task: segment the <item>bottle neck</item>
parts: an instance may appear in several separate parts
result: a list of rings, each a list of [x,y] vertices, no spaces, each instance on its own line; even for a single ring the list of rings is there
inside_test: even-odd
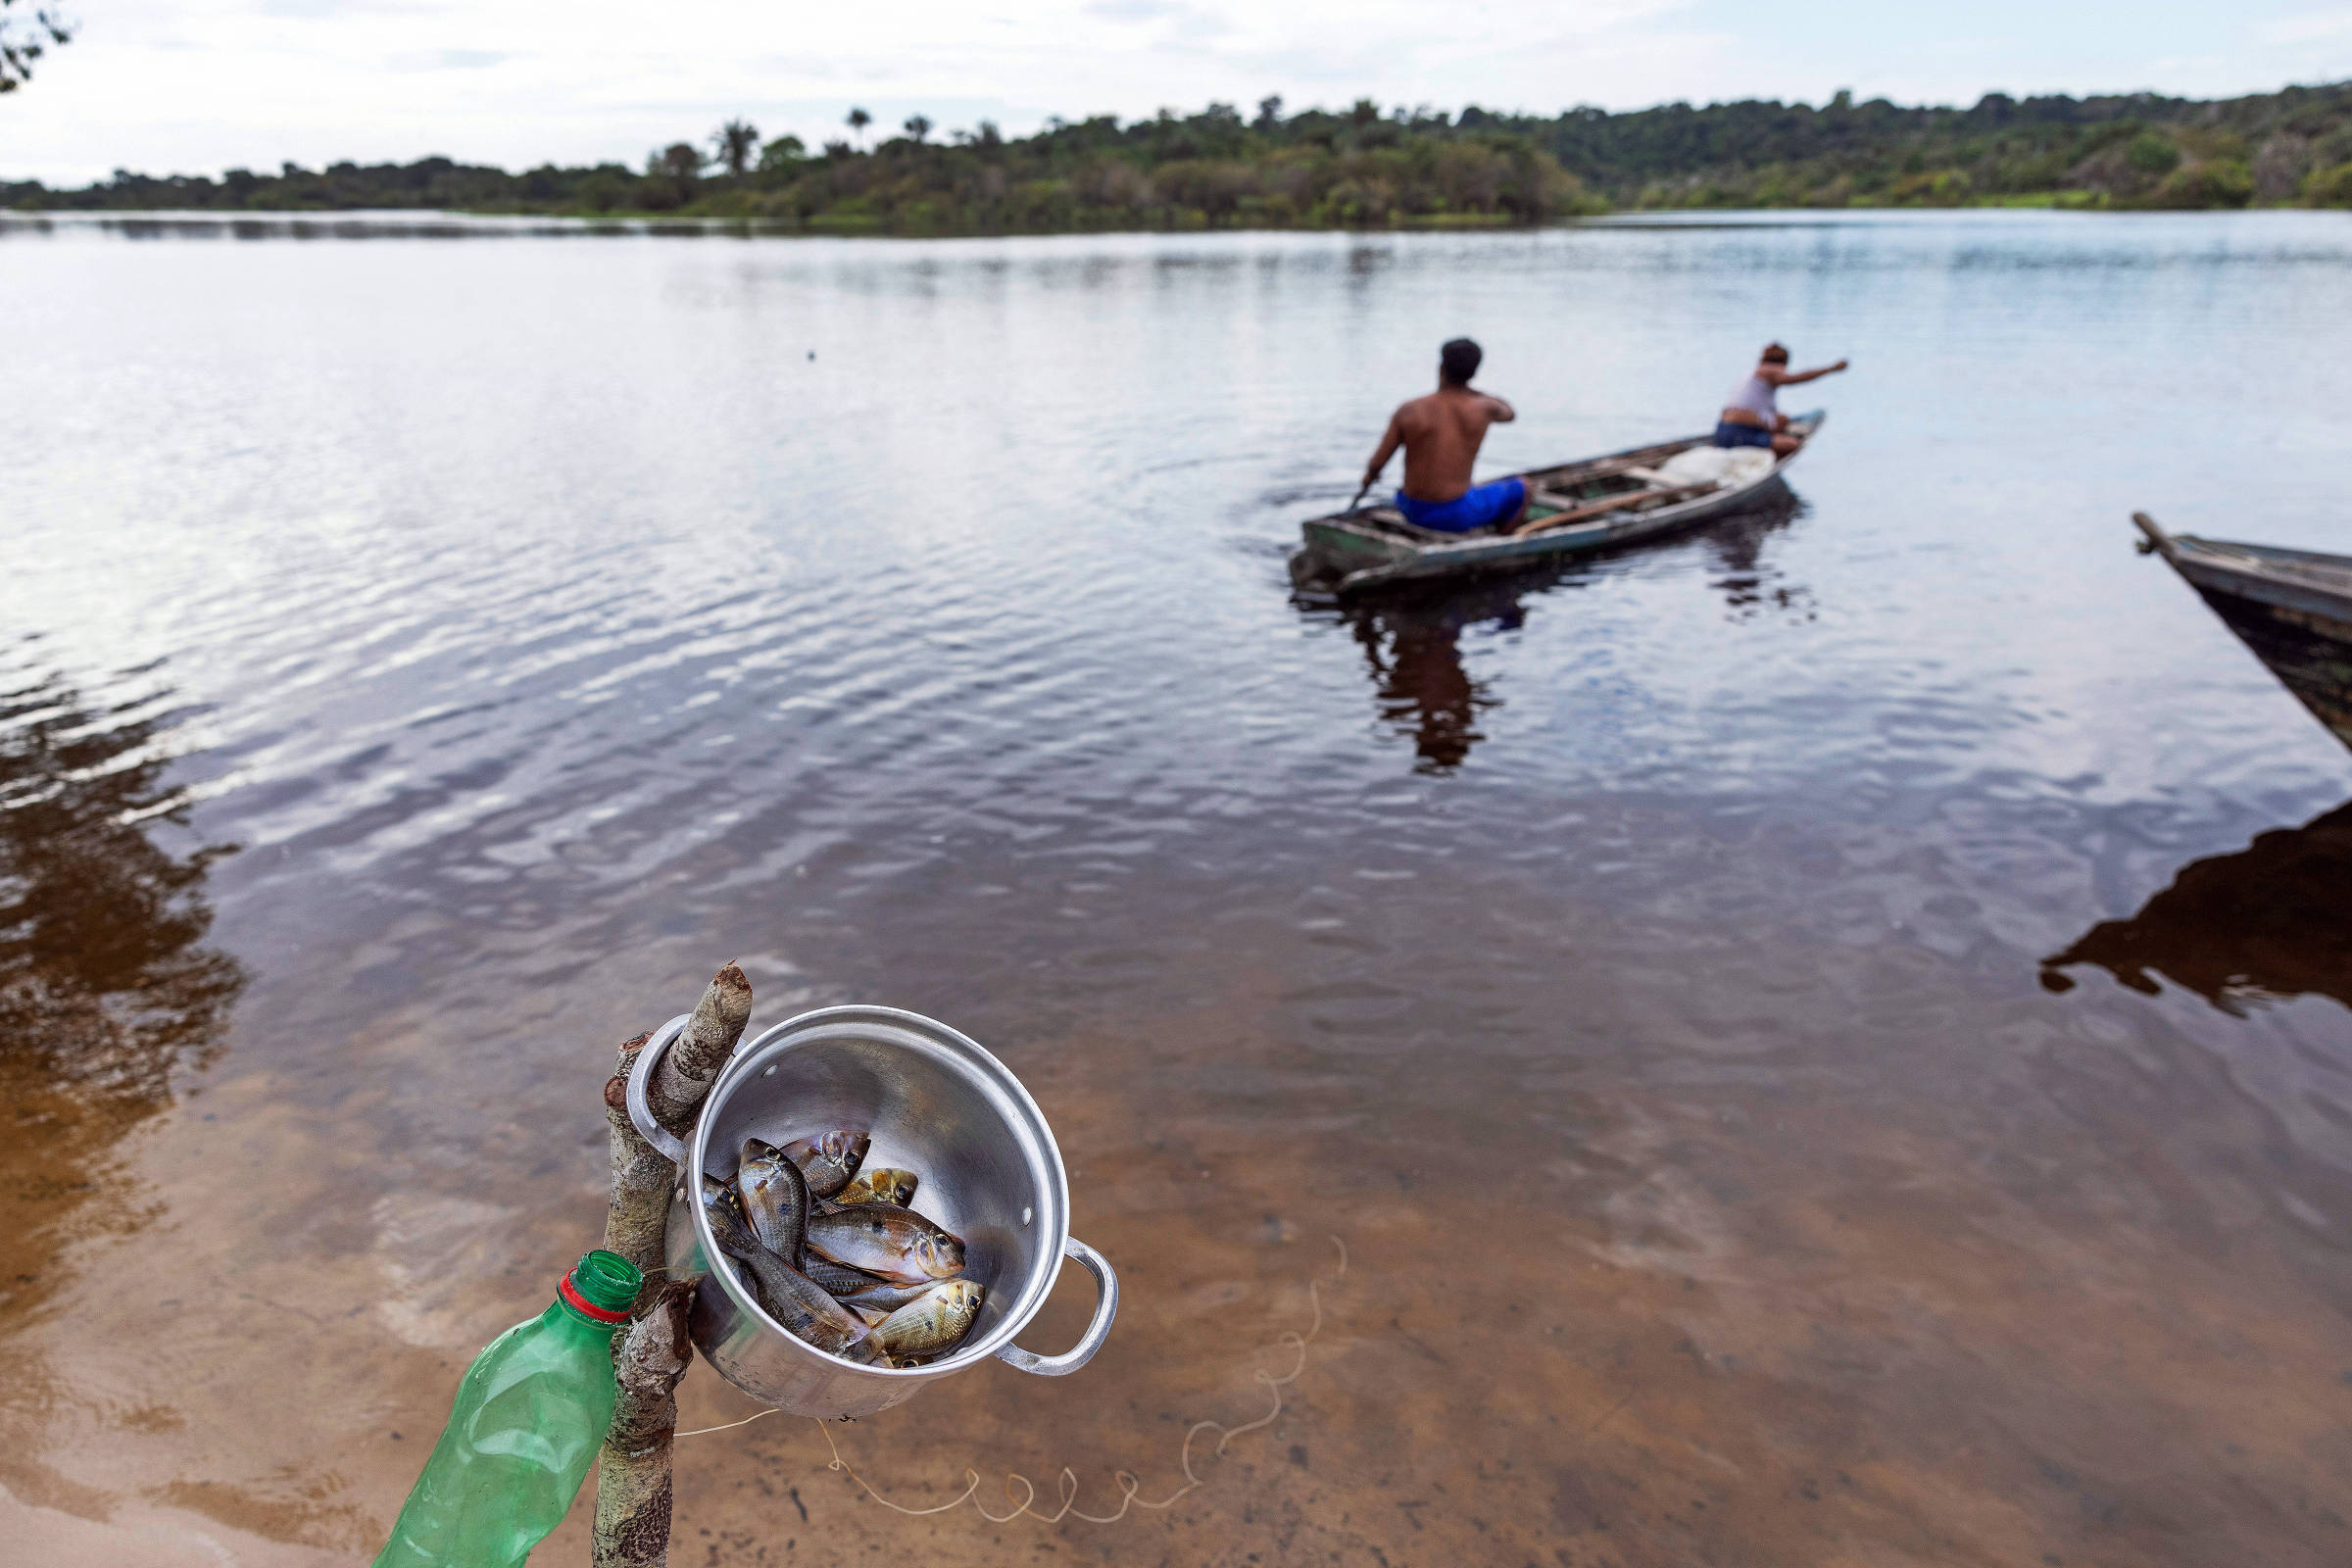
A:
[[[626,1324],[610,1325],[588,1319],[570,1307],[559,1297],[548,1305],[536,1321],[540,1326],[595,1340],[609,1340]]]
[[[609,1335],[627,1325],[629,1319],[628,1306],[642,1278],[634,1267],[608,1253],[592,1253],[560,1281],[556,1298],[549,1310]],[[582,1272],[593,1268],[599,1271],[583,1282]]]
[[[610,1335],[627,1326],[628,1318],[626,1312],[614,1317],[590,1314],[597,1309],[590,1307],[585,1310],[559,1291],[558,1296],[548,1308],[549,1313],[582,1326]]]

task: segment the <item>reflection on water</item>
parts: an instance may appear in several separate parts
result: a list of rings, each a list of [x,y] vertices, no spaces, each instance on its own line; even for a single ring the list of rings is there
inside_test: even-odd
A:
[[[1129,1288],[1111,1343],[1076,1379],[975,1368],[843,1442],[901,1501],[946,1502],[971,1467],[1083,1475],[1091,1513],[1125,1465],[1165,1497],[1186,1424],[1265,1412],[1242,1354],[1309,1319],[1301,1285],[1338,1232],[1357,1260],[1290,1405],[1176,1507],[1112,1528],[906,1520],[858,1501],[807,1422],[768,1421],[680,1444],[680,1520],[698,1566],[841,1560],[1391,1563],[2336,1563],[2352,1501],[2352,1010],[2321,995],[2230,1014],[2098,983],[2053,999],[2035,963],[2181,861],[2352,796],[2345,760],[2187,594],[2154,591],[2123,518],[2152,494],[2180,518],[2337,516],[2343,433],[2324,416],[2352,346],[2352,228],[2307,212],[2196,218],[1967,214],[1792,228],[899,242],[134,242],[82,225],[0,244],[20,312],[10,368],[43,393],[16,412],[0,624],[43,631],[56,725],[13,800],[122,788],[38,903],[60,923],[120,903],[160,983],[115,994],[138,953],[45,982],[186,1027],[10,1063],[36,1094],[6,1217],[50,1229],[7,1264],[58,1282],[0,1337],[0,1541],[80,1530],[86,1562],[312,1568],[379,1541],[468,1355],[526,1310],[603,1220],[603,1077],[614,1040],[675,1012],[729,956],[754,974],[760,1026],[826,1002],[888,1002],[951,1021],[1003,1055],[1052,1119],[1071,1177],[1074,1224]],[[1290,606],[1280,559],[1446,337],[1470,331],[1522,415],[1489,441],[1498,472],[1690,429],[1766,334],[1854,358],[1792,505],[1608,561],[1338,613]],[[165,1057],[207,1049],[206,945],[251,968],[218,1064],[126,1135],[56,1083],[73,1062],[158,1104]],[[154,662],[203,710],[203,748],[124,708],[91,672]],[[134,772],[169,742],[201,799],[184,837]],[[2230,389],[2186,423],[2119,416],[2179,378]],[[1068,1346],[1093,1303],[1074,1272],[1024,1343]],[[706,1369],[684,1384],[689,1427],[752,1413]],[[249,847],[195,880],[196,844]],[[580,1520],[542,1554],[585,1560]],[[1954,386],[2001,386],[1954,421]]]
[[[1473,678],[1462,662],[1461,637],[1473,626],[1514,632],[1526,622],[1528,602],[1554,589],[1586,585],[1609,564],[1589,560],[1393,591],[1331,611],[1353,631],[1375,687],[1375,700],[1381,723],[1413,745],[1416,773],[1446,774],[1461,766],[1474,747],[1487,738],[1481,716],[1503,706],[1490,680]],[[1803,514],[1802,502],[1784,488],[1747,511],[1720,520],[1689,538],[1652,547],[1651,554],[1698,545],[1714,568],[1710,582],[1740,619],[1773,612],[1812,618],[1812,596],[1806,588],[1786,582],[1765,558],[1766,543]]]
[[[2228,1011],[2240,1012],[2247,1002],[2319,994],[2352,1005],[2352,804],[2344,805],[2298,828],[2263,832],[2244,851],[2192,861],[2129,919],[2101,921],[2064,952],[2043,960],[2042,984],[2056,993],[2072,990],[2075,981],[2062,971],[2074,964],[2096,964],[2131,989],[2154,996],[2160,974]]]
[[[1716,574],[1711,583],[1741,618],[1768,613],[1783,613],[1812,619],[1813,604],[1809,589],[1784,581],[1784,575],[1765,560],[1765,545],[1773,535],[1789,527],[1806,511],[1800,498],[1785,488],[1763,499],[1758,505],[1710,526],[1702,536]]]
[[[1478,727],[1479,714],[1498,706],[1485,682],[1472,680],[1463,664],[1458,641],[1465,626],[1488,621],[1507,630],[1524,618],[1518,592],[1507,588],[1467,589],[1442,600],[1345,612],[1362,651],[1376,687],[1376,702],[1382,721],[1414,745],[1417,772],[1443,773],[1459,766],[1484,734]]]
[[[635,234],[664,237],[746,236],[760,231],[758,223],[732,220],[569,220],[539,217],[460,214],[417,211],[360,214],[246,213],[222,215],[192,212],[160,214],[57,213],[37,215],[0,213],[0,240],[45,238],[77,230],[106,232],[131,240],[444,240],[477,238],[594,238]]]
[[[226,847],[167,848],[165,837],[184,830],[190,804],[169,777],[173,758],[164,741],[176,718],[161,689],[122,702],[92,701],[56,673],[37,673],[21,658],[0,671],[0,1103],[11,1121],[5,1152],[0,1152],[0,1225],[11,1238],[11,1265],[0,1277],[0,1312],[16,1314],[50,1293],[57,1254],[95,1190],[110,1144],[171,1100],[172,1072],[211,1055],[244,976],[233,959],[201,944],[213,916],[202,892],[209,868]],[[96,1222],[120,1225],[119,1209]]]

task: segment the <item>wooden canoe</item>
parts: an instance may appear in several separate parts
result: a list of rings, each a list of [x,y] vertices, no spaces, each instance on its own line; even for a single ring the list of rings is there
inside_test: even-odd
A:
[[[2167,533],[2145,513],[2132,515],[2143,536],[2141,552],[2160,554],[2272,672],[2341,742],[2352,749],[2352,558]]]
[[[1393,505],[1377,504],[1309,520],[1302,525],[1303,545],[1290,560],[1293,583],[1303,595],[1343,597],[1419,579],[1518,567],[1562,558],[1615,551],[1654,540],[1745,508],[1771,494],[1827,417],[1816,412],[1791,418],[1788,428],[1805,444],[1762,472],[1741,482],[1675,483],[1657,470],[1682,453],[1709,444],[1710,436],[1692,436],[1519,473],[1536,497],[1526,522],[1513,532],[1489,529],[1453,535],[1415,527]]]

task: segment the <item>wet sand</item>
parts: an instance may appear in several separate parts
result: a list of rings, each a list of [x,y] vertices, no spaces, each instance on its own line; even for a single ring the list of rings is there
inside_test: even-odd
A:
[[[795,1554],[994,1562],[1010,1546],[1106,1561],[2021,1562],[2334,1561],[2352,1471],[2352,1342],[2342,1254],[2321,1221],[2347,1201],[2339,1174],[2243,1167],[2241,1155],[2278,1138],[2183,1029],[2205,1020],[2184,998],[2124,1025],[1891,944],[1883,952],[1766,951],[1765,968],[1825,978],[1778,997],[1763,1046],[1615,971],[1627,939],[1602,912],[1534,904],[1544,935],[1446,945],[1462,994],[1415,999],[1441,1018],[1484,992],[1545,993],[1529,1010],[1557,1009],[1553,1046],[1473,1083],[1442,1036],[1377,1053],[1332,1043],[1297,978],[1330,956],[1276,929],[1245,927],[1160,980],[1200,1000],[1148,1019],[1002,1044],[1053,1117],[1071,1165],[1080,1234],[1117,1259],[1129,1298],[1111,1345],[1080,1378],[1051,1383],[992,1365],[836,1435],[845,1456],[891,1497],[918,1508],[956,1494],[971,1466],[997,1514],[1001,1474],[1077,1472],[1087,1512],[1113,1508],[1122,1467],[1155,1499],[1174,1490],[1186,1425],[1254,1420],[1313,1312],[1305,1282],[1324,1278],[1322,1326],[1273,1426],[1238,1437],[1176,1507],[1108,1525],[891,1516],[828,1470],[821,1431],[788,1416],[682,1443],[679,1562],[769,1562]],[[410,1016],[360,1031],[349,1048],[383,1085],[321,1107],[299,1072],[235,1073],[129,1130],[50,1123],[10,1177],[12,1233],[74,1238],[34,1265],[59,1282],[9,1340],[13,1523],[85,1561],[164,1561],[330,1562],[373,1547],[472,1348],[546,1293],[551,1267],[597,1225],[601,1151],[593,1011],[531,1018],[548,1080],[514,1116],[439,1102],[425,1084],[466,1048],[461,1033]],[[685,1386],[689,1427],[737,1420],[757,1408],[701,1368]],[[1047,1348],[1073,1339],[1090,1304],[1080,1276],[1024,1338]],[[1964,1009],[1974,1038],[1936,1038],[1938,1019]],[[579,1518],[543,1551],[577,1558]]]
[[[1278,545],[1342,453],[1260,451],[1166,385],[1104,401],[1072,449],[1119,454],[1131,510],[1070,504],[1056,555],[1010,505],[934,535],[890,510],[931,441],[1016,489],[1035,443],[986,468],[968,414],[803,416],[793,441],[901,457],[822,504],[905,532],[879,544],[759,514],[746,480],[655,462],[549,533],[494,528],[563,487],[548,473],[437,520],[390,478],[445,497],[532,459],[486,436],[426,461],[368,427],[368,399],[421,376],[499,432],[565,418],[505,393],[344,315],[332,292],[296,303],[384,379],[307,369],[278,326],[214,433],[161,419],[119,484],[185,497],[159,524],[64,430],[29,476],[31,565],[4,591],[36,637],[9,648],[0,845],[24,925],[1,946],[0,1540],[44,1563],[308,1565],[365,1560],[390,1520],[475,1348],[543,1302],[602,1223],[605,1077],[615,1042],[688,1005],[715,964],[739,957],[758,991],[754,1029],[827,1002],[883,1001],[950,1020],[1004,1055],[1053,1120],[1073,1179],[1074,1230],[1118,1265],[1126,1306],[1102,1355],[1065,1381],[985,1366],[832,1436],[861,1476],[911,1508],[1028,1475],[1051,1512],[1064,1465],[1088,1513],[1172,1494],[1192,1422],[1251,1423],[1321,1312],[1277,1420],[1195,1450],[1198,1490],[1113,1524],[890,1513],[829,1468],[824,1431],[787,1416],[680,1442],[675,1562],[1769,1564],[2334,1564],[2352,1552],[2352,1048],[2340,822],[2352,765],[2102,511],[2065,539],[1980,485],[1938,490],[1936,527],[1884,499],[1940,458],[1929,433],[1856,408],[1785,509],[1635,560],[1343,615],[1285,603]],[[1613,275],[1605,236],[1536,254],[1471,241],[1347,248],[915,248],[175,252],[234,303],[287,266],[416,270],[436,312],[532,275],[711,336],[632,352],[709,365],[735,333],[819,332],[871,297],[960,363],[1001,313],[1178,345],[1211,304],[1309,334],[1357,310],[1420,332],[1474,287],[1534,319],[1559,271],[1636,295],[1673,266],[1845,281],[1806,309],[1886,352],[2024,329],[1990,303],[1922,312],[1951,256],[2016,252],[1987,294],[2055,313],[2129,276],[2034,250],[2082,230],[1960,226],[1937,240],[1729,232]],[[2312,298],[2297,235],[2277,263],[2233,262],[2140,306],[2194,348],[2244,355],[2243,317]],[[265,371],[317,382],[323,427],[248,473],[242,435],[292,427]],[[1320,428],[1360,372],[1268,382],[1262,418]],[[149,540],[109,601],[74,596],[73,536]],[[2154,275],[2249,229],[2101,229]],[[2046,602],[1938,542],[1956,521],[2049,569]],[[166,332],[153,397],[212,407],[194,369],[226,349]],[[1148,414],[1171,400],[1210,468],[1155,480]],[[2032,408],[2001,435],[2054,477],[2102,416],[2088,406],[2034,447]],[[689,1428],[756,1411],[701,1366],[681,1393]],[[1068,1344],[1092,1302],[1075,1270],[1024,1341]],[[760,581],[679,581],[642,568],[691,544]],[[36,330],[31,350],[74,408],[82,348]],[[2128,384],[2137,321],[2081,325]],[[2272,459],[2281,511],[2334,457]],[[585,1502],[538,1560],[585,1560]],[[272,562],[302,529],[333,548],[301,570]],[[2274,349],[2283,405],[2302,350]]]

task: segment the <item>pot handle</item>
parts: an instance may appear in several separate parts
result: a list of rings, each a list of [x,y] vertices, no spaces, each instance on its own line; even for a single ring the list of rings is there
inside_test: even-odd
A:
[[[648,1092],[651,1074],[669,1046],[681,1035],[691,1018],[691,1014],[682,1014],[662,1025],[638,1052],[626,1085],[626,1105],[631,1122],[646,1142],[682,1171],[688,1160],[688,1150],[683,1143],[659,1123],[652,1111]]]
[[[996,1352],[998,1358],[1020,1370],[1044,1376],[1063,1376],[1079,1370],[1096,1354],[1107,1338],[1118,1306],[1119,1288],[1115,1272],[1103,1256],[1073,1236],[1064,1239],[1063,1254],[1081,1262],[1097,1281],[1099,1300],[1093,1317],[1076,1347],[1061,1355],[1042,1356],[1009,1344]]]

